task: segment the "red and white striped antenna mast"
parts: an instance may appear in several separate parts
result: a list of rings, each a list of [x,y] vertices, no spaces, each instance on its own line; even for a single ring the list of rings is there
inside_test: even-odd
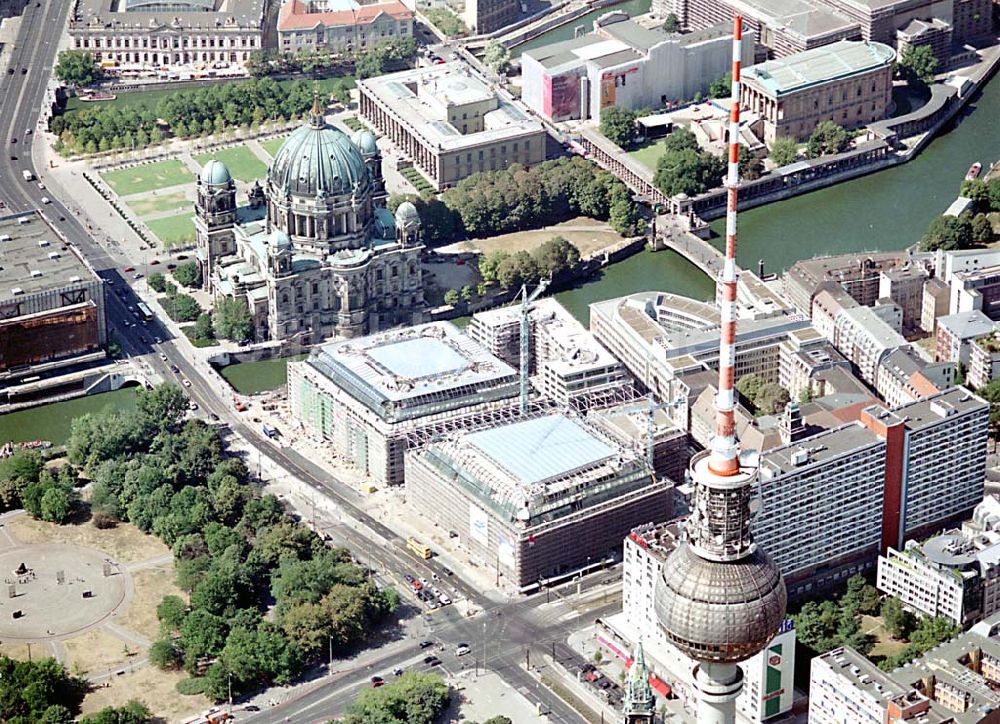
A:
[[[734,21],[732,56],[732,76],[727,179],[726,249],[723,270],[717,281],[717,297],[720,305],[721,325],[718,393],[716,397],[716,432],[711,445],[710,470],[717,475],[730,476],[739,473],[739,451],[735,433],[735,393],[734,389],[737,276],[736,253],[737,223],[737,201],[739,181],[738,153],[739,149],[742,16],[736,14]]]

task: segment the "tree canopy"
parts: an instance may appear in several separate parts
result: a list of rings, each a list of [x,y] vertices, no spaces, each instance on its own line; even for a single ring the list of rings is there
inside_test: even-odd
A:
[[[69,674],[63,665],[51,657],[29,662],[19,661],[0,654],[0,721],[16,724],[27,724],[40,721],[69,722],[77,711],[86,691],[86,682]]]
[[[611,106],[601,111],[601,118],[599,126],[600,132],[613,143],[624,149],[630,148],[639,134],[636,124],[637,112],[617,106]]]
[[[506,73],[510,66],[510,59],[511,55],[508,47],[498,41],[492,40],[487,45],[484,52],[483,62],[496,73],[501,74]]]
[[[930,45],[921,45],[917,46],[907,45],[898,59],[897,67],[901,75],[912,85],[926,86],[932,83],[939,63]]]
[[[705,151],[701,151],[693,133],[686,129],[677,129],[668,136],[663,143],[664,151],[658,161],[653,183],[668,197],[683,193],[689,196],[694,196],[721,185],[725,171],[725,164],[723,160]]]
[[[72,50],[67,50],[60,53],[54,72],[55,76],[63,83],[74,86],[87,86],[92,84],[101,77],[100,69],[93,56],[88,51]]]
[[[807,143],[807,156],[815,158],[825,155],[835,154],[845,151],[853,138],[853,134],[831,120],[824,120],[817,124]]]
[[[437,675],[428,673],[405,672],[401,677],[380,687],[364,690],[350,706],[347,715],[341,720],[341,724],[368,724],[372,722],[383,724],[434,724],[447,707],[450,697],[447,684]]]
[[[216,300],[213,318],[215,335],[220,338],[239,342],[245,340],[251,339],[253,335],[253,323],[247,303],[242,299],[226,297]]]
[[[770,157],[777,166],[784,166],[792,163],[796,160],[798,152],[798,145],[795,139],[790,137],[778,137],[773,141],[770,151]]]
[[[944,215],[937,217],[932,221],[920,242],[920,248],[924,251],[932,251],[940,249],[947,251],[968,248],[973,241],[973,228],[971,215],[964,214],[958,217]]]

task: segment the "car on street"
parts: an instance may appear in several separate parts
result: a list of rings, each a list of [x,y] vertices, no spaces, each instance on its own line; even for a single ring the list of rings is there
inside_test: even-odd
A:
[[[191,387],[191,383],[188,379],[184,378],[182,381],[183,386],[189,388]]]
[[[161,264],[159,263],[161,262],[157,259],[153,259],[148,263],[153,266]]]
[[[422,586],[427,586],[429,585],[428,581],[425,577],[421,577],[418,579]]]
[[[188,257],[187,255],[183,254],[178,254],[175,258],[178,260],[182,261],[187,259]]]
[[[395,667],[392,672],[395,676],[399,677],[400,676],[404,673],[404,669],[401,667]]]
[[[159,356],[161,360],[162,361],[166,362],[168,358],[167,357],[164,353],[160,353]]]
[[[30,129],[26,129],[24,133],[25,136],[30,135],[32,134],[32,130]]]
[[[466,643],[460,643],[456,646],[455,653],[456,656],[462,656],[467,654],[471,652],[470,646]]]
[[[199,404],[193,401],[189,403],[188,409],[192,411],[195,411],[199,409]]]
[[[415,580],[413,576],[407,573],[403,576],[407,583],[411,583]]]
[[[221,419],[220,418],[216,413],[210,413],[210,417],[213,421],[217,422]]]
[[[422,584],[418,581],[415,580],[410,583],[411,588],[415,593],[419,593],[422,588]]]
[[[446,567],[442,567],[442,571],[448,576],[453,576],[454,572],[450,569]]]
[[[132,266],[126,266],[123,271],[126,273],[130,273],[135,271],[135,268]]]
[[[420,642],[419,646],[421,649],[425,649],[433,646],[436,644],[432,641],[428,640],[425,640]]]
[[[446,594],[442,593],[438,597],[439,602],[442,606],[449,605],[453,602],[451,600]]]
[[[260,711],[260,707],[256,705],[251,705],[244,706],[244,711],[251,712],[258,712]]]
[[[142,279],[144,275],[140,272],[136,272],[133,276],[133,280],[138,280]]]
[[[383,678],[379,676],[371,676],[371,686],[375,688],[382,686],[386,683]]]
[[[45,188],[45,187],[44,183],[38,181],[37,186],[39,189],[40,190],[44,190]]]
[[[435,610],[440,607],[439,603],[435,598],[431,598],[426,601],[427,605],[431,610]]]
[[[41,203],[44,204],[48,204],[52,201],[46,196],[42,196],[41,199]]]
[[[175,365],[172,364],[170,367],[171,371],[176,374],[180,372],[179,368]]]
[[[21,72],[22,75],[26,75],[27,73],[27,68],[22,67]]]
[[[424,658],[424,663],[430,666],[437,666],[441,664],[441,660],[437,657],[432,655]]]
[[[173,263],[170,263],[166,265],[168,270],[173,270],[177,268],[177,265]]]

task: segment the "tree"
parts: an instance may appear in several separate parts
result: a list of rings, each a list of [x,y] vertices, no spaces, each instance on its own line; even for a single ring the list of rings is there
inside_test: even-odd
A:
[[[70,675],[62,665],[52,658],[45,658],[31,662],[19,661],[0,655],[0,721],[25,724],[31,721],[71,721],[73,712],[77,711],[86,691],[86,682]],[[60,719],[56,715],[64,715],[69,711],[70,719]]]
[[[501,74],[506,73],[510,66],[510,50],[503,44],[495,40],[491,40],[486,46],[483,57],[483,62],[496,73]]]
[[[910,611],[903,608],[902,604],[898,598],[891,596],[883,600],[881,607],[881,615],[885,628],[893,638],[900,640],[906,640],[917,624],[915,616]]]
[[[271,60],[267,51],[257,50],[250,53],[245,65],[249,74],[255,78],[259,78],[269,75],[272,69],[271,64]]]
[[[157,618],[162,628],[167,631],[172,631],[179,630],[187,614],[188,605],[179,596],[173,595],[166,595],[157,606]]]
[[[759,412],[763,414],[776,414],[782,411],[791,399],[787,390],[776,383],[764,383],[760,388],[754,403]]]
[[[981,179],[963,180],[960,189],[960,196],[970,199],[977,209],[986,209],[989,205],[989,188],[986,182]]]
[[[994,241],[994,235],[993,226],[986,214],[980,213],[974,216],[971,223],[971,237],[973,242],[978,243],[988,243]]]
[[[41,499],[41,518],[46,521],[58,523],[65,523],[69,517],[73,501],[72,493],[62,486],[54,485],[47,489]]]
[[[478,267],[480,274],[485,281],[497,281],[497,274],[500,265],[504,260],[510,256],[508,252],[501,250],[494,250],[487,254],[479,257]]]
[[[946,251],[967,248],[973,240],[973,228],[971,218],[964,214],[958,217],[943,215],[936,218],[932,221],[920,243],[921,251],[931,251],[941,249]]]
[[[119,707],[106,707],[94,714],[85,717],[81,720],[81,724],[146,724],[154,720],[152,713],[140,700],[132,699],[127,702],[125,706]]]
[[[912,85],[924,87],[932,83],[938,66],[938,61],[930,45],[912,46],[908,45],[900,55],[897,65],[901,75]]]
[[[450,305],[454,305],[458,303],[459,299],[459,294],[456,290],[452,289],[448,289],[444,294],[444,303]]]
[[[1000,211],[1000,176],[996,176],[987,182],[987,186],[989,205],[990,210],[995,211]]]
[[[174,277],[178,283],[186,287],[191,288],[200,286],[202,279],[200,263],[195,262],[188,262],[178,266],[173,273]]]
[[[750,180],[756,180],[762,175],[764,168],[763,161],[755,155],[745,146],[741,144],[738,150],[738,172],[741,179]]]
[[[830,120],[819,121],[814,129],[807,143],[807,155],[811,158],[816,158],[820,156],[839,153],[847,149],[853,136],[842,127]]]
[[[633,111],[616,106],[612,106],[602,110],[599,128],[602,134],[612,142],[622,148],[629,149],[637,135],[636,119],[638,115]]]
[[[720,159],[707,152],[697,151],[697,143],[690,131],[674,131],[664,142],[665,151],[658,160],[653,182],[665,195],[672,196],[683,193],[689,196],[693,196],[720,185],[725,171],[725,163]]]
[[[756,373],[751,373],[740,377],[735,384],[736,389],[750,404],[755,406],[757,398],[765,382]]]
[[[355,65],[355,73],[357,78],[361,80],[382,75],[385,71],[385,60],[383,55],[375,50],[360,54],[357,58]]]
[[[993,380],[976,392],[990,404],[990,425],[992,432],[995,437],[1000,426],[1000,378]]]
[[[213,316],[209,313],[203,313],[198,317],[192,330],[192,338],[199,340],[211,340],[215,338],[213,322]]]
[[[382,724],[434,724],[445,710],[449,702],[449,692],[447,684],[437,675],[407,671],[402,677],[381,687],[365,689],[349,707],[346,715],[342,720],[342,724],[365,724],[378,721]]]
[[[217,337],[239,342],[245,340],[251,339],[253,332],[252,319],[245,300],[227,297],[217,301],[215,306],[214,317],[215,332]]]
[[[152,643],[149,649],[148,655],[151,663],[159,668],[163,670],[172,670],[179,669],[183,662],[182,652],[177,647],[172,637],[168,634],[163,636]]]
[[[563,237],[556,236],[541,245],[532,252],[532,256],[536,263],[540,274],[549,279],[574,267],[580,261],[580,254],[578,248]]]
[[[771,145],[770,157],[777,167],[784,166],[792,163],[796,160],[798,151],[798,145],[795,139],[791,137],[777,137]]]
[[[507,289],[519,287],[523,284],[532,284],[539,278],[539,271],[538,266],[534,259],[527,251],[522,250],[504,259],[500,264],[497,270],[497,280],[502,288]]]
[[[189,295],[185,294],[178,294],[161,300],[161,304],[169,316],[174,320],[180,322],[190,322],[195,321],[202,312],[201,308],[197,301]]]
[[[188,408],[188,397],[179,386],[171,383],[164,383],[151,389],[141,390],[137,397],[136,412],[144,427],[151,432],[161,432],[176,427]]]
[[[725,75],[713,81],[709,86],[708,95],[709,98],[721,98],[730,97],[732,90],[732,73],[726,73]]]
[[[673,13],[669,13],[666,17],[662,26],[663,30],[668,33],[676,33],[680,31],[681,25],[678,16]]]
[[[462,287],[460,294],[463,301],[471,302],[475,294],[475,291],[472,285],[466,285]]]
[[[164,293],[166,290],[166,281],[164,275],[158,272],[153,272],[147,279],[148,285],[155,291],[159,293]]]
[[[88,51],[68,50],[60,53],[54,73],[59,80],[67,85],[80,86],[87,86],[93,84],[100,76],[100,69],[94,58]]]

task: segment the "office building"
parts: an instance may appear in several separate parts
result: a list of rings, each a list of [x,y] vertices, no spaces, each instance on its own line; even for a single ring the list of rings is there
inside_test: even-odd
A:
[[[39,212],[27,212],[0,217],[0,341],[0,380],[11,380],[76,363],[104,358],[108,338],[104,282],[87,260]]]
[[[462,62],[452,62],[401,71],[359,81],[361,118],[392,142],[437,189],[444,189],[477,172],[499,170],[514,164],[530,166],[545,160],[546,133],[541,123],[531,118]]]
[[[790,595],[797,597],[815,589],[830,586],[873,564],[878,554],[890,547],[899,548],[907,538],[924,536],[965,518],[982,498],[989,405],[962,388],[953,388],[889,411],[877,404],[861,412],[859,421],[845,424],[761,454],[760,481],[763,508],[754,522],[754,536],[770,550],[788,583]]]
[[[880,359],[876,369],[875,387],[889,408],[899,407],[935,394],[954,385],[955,367],[954,363],[930,363],[925,360],[911,347],[901,347],[891,351]]]
[[[930,334],[936,334],[936,320],[940,317],[949,314],[951,290],[948,284],[938,277],[931,277],[924,285],[921,304],[920,326],[923,331]]]
[[[502,29],[514,23],[519,19],[521,7],[519,0],[466,0],[462,17],[473,34],[488,34]]]
[[[327,345],[315,349],[309,358],[288,364],[288,387],[292,415],[304,432],[328,447],[338,457],[379,483],[402,484],[404,469],[403,454],[409,445],[425,444],[431,438],[457,428],[490,425],[517,416],[518,380],[516,371],[446,322],[421,325]]]
[[[843,40],[818,48],[807,50],[747,68],[742,77],[742,103],[752,113],[758,114],[763,120],[763,139],[769,144],[779,137],[790,137],[800,141],[808,139],[818,122],[831,120],[848,129],[856,128],[886,117],[892,102],[892,77],[895,53],[888,45]]]
[[[675,695],[683,701],[691,701],[695,697],[688,680],[694,662],[671,644],[657,624],[654,603],[655,582],[659,578],[664,561],[676,547],[684,520],[675,520],[665,523],[647,523],[633,529],[624,540],[622,575],[622,613],[605,621],[614,631],[632,643],[641,638],[647,662],[657,677],[669,683]],[[793,677],[795,665],[795,632],[790,618],[764,650],[750,659],[739,664],[744,674],[744,687],[736,701],[738,720],[742,722],[763,722],[790,711],[793,703]]]
[[[521,99],[536,113],[553,121],[588,119],[599,121],[603,110],[612,107],[635,110],[673,105],[707,93],[710,83],[728,73],[731,60],[731,27],[722,24],[687,34],[667,33],[659,26],[649,27],[619,11],[605,14],[595,21],[592,33],[525,51],[521,57],[523,90]],[[743,63],[753,64],[753,45],[748,42],[743,45]]]
[[[906,252],[882,252],[877,253],[847,254],[801,260],[792,265],[782,278],[784,296],[793,306],[804,314],[810,315],[814,297],[832,282],[840,287],[861,306],[873,306],[880,296],[881,271],[904,265],[908,259]]]
[[[289,53],[325,51],[348,54],[369,52],[380,44],[413,37],[414,14],[412,10],[397,0],[360,4],[354,0],[284,0],[278,12],[277,27],[279,50]]]
[[[1000,341],[995,334],[989,334],[972,341],[969,347],[969,361],[967,373],[968,384],[974,389],[980,389],[996,378],[1000,376]]]
[[[834,344],[841,353],[855,365],[861,378],[872,385],[876,385],[877,369],[882,358],[893,350],[908,346],[906,340],[880,317],[873,308],[861,306],[840,311],[834,323]]]
[[[968,535],[958,530],[950,530],[922,542],[910,539],[901,551],[890,547],[878,560],[877,588],[884,593],[896,597],[908,608],[921,615],[949,618],[956,626],[966,627],[1000,610],[1000,535],[992,531]]]
[[[992,334],[996,328],[996,324],[980,310],[947,315],[937,319],[935,342],[935,360],[960,363],[968,367],[970,360],[970,351],[973,341],[981,337]]]
[[[779,57],[828,44],[844,39],[860,39],[861,33],[858,23],[818,2],[801,0],[654,0],[651,7],[652,16],[662,20],[673,13],[685,28],[700,29],[719,23],[728,23],[736,13],[744,18],[745,33],[752,32],[759,46],[758,57],[768,54]]]
[[[632,398],[632,382],[624,366],[599,343],[593,335],[553,298],[548,297],[533,301],[529,316],[529,369],[534,387],[543,395],[565,406],[573,406],[581,410],[595,405],[602,406]],[[521,322],[521,307],[516,302],[511,306],[475,313],[467,329],[468,335],[515,368],[520,368]]]
[[[883,299],[889,299],[902,309],[902,323],[904,334],[910,334],[920,329],[924,286],[929,278],[928,270],[921,265],[911,264],[904,264],[903,266],[881,271],[879,279],[879,289],[878,298]]]
[[[645,456],[622,445],[578,417],[561,414],[546,414],[474,432],[457,431],[406,456],[407,499],[412,508],[444,530],[458,532],[460,542],[480,565],[496,573],[500,586],[524,592],[601,566],[620,555],[622,538],[634,527],[647,519],[666,519],[671,505],[668,484],[655,480],[645,462]]]
[[[89,52],[106,71],[122,75],[172,73],[176,76],[182,69],[189,73],[214,69],[242,73],[250,54],[263,48],[262,37],[265,3],[258,0],[79,0],[72,4],[68,29],[72,48]]]
[[[385,189],[381,171],[381,154],[370,131],[358,131],[352,138],[326,123],[318,97],[307,123],[291,133],[276,152],[263,189],[256,183],[250,190],[250,207],[237,211],[235,181],[221,160],[208,161],[198,175],[195,226],[203,284],[213,295],[246,301],[253,319],[253,335],[256,340],[285,340],[309,346],[331,336],[356,337],[396,325],[414,323],[423,307],[421,222],[413,204],[401,204],[394,215],[385,208]]]

